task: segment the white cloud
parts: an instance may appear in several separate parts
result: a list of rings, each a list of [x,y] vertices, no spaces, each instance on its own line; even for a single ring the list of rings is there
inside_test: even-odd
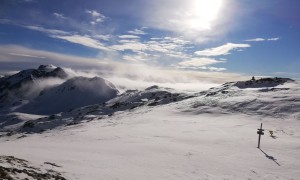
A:
[[[265,41],[265,39],[263,38],[255,38],[253,39],[249,39],[244,41],[252,42],[256,42]]]
[[[40,56],[36,56],[28,54],[13,53],[7,53],[10,55],[14,56],[27,57],[34,58],[43,59],[47,57]]]
[[[57,13],[56,12],[52,14],[54,15],[54,16],[61,19],[67,19],[63,14]]]
[[[93,20],[89,22],[91,23],[89,24],[95,25],[99,23],[104,22],[104,21],[106,18],[106,16],[105,16],[99,12],[98,12],[95,10],[86,10],[85,12],[91,15]]]
[[[222,68],[207,66],[202,66],[198,67],[194,66],[187,67],[179,66],[173,66],[179,69],[195,70],[203,70],[213,72],[220,72],[228,70],[226,68]]]
[[[254,42],[269,41],[277,41],[281,38],[278,37],[274,37],[276,38],[257,38],[245,40],[246,41],[250,42]]]
[[[93,48],[101,50],[109,51],[110,49],[106,47],[103,43],[99,42],[97,39],[108,41],[110,37],[111,39],[111,35],[96,35],[92,37],[88,35],[75,35],[68,32],[63,31],[54,29],[47,29],[42,27],[36,26],[24,26],[25,28],[33,30],[38,31],[45,33],[49,36],[53,38],[66,40],[67,41],[72,43],[79,44],[84,46]]]
[[[148,34],[141,29],[133,29],[135,30],[128,31],[128,33],[138,35],[143,35]]]
[[[211,58],[192,58],[191,60],[183,61],[177,64],[182,67],[198,67],[205,66],[213,64],[222,63],[226,62],[227,61],[222,61]]]
[[[97,39],[104,40],[104,41],[108,41],[113,37],[110,35],[94,35],[93,37]]]
[[[3,46],[0,46],[0,62],[3,64],[7,63],[9,66],[24,67],[29,67],[25,65],[30,65],[35,64],[33,65],[37,66],[41,64],[51,64],[64,66],[68,67],[72,65],[84,67],[85,66],[93,67],[98,64],[97,59],[93,58],[89,58],[79,57],[71,55],[67,55],[63,54],[40,50],[32,49],[20,46],[11,45]],[[35,59],[31,57],[40,57],[42,58]],[[8,52],[14,52],[12,53],[6,53]]]
[[[125,63],[114,61],[112,59],[104,61],[104,57],[94,58],[88,58],[45,51],[26,48],[19,46],[0,46],[0,62],[3,71],[6,67],[8,71],[17,70],[31,68],[36,68],[41,64],[53,64],[56,66],[68,67],[85,72],[94,76],[97,74],[115,83],[117,86],[131,89],[138,88],[144,88],[156,84],[166,87],[172,87],[180,89],[198,89],[205,84],[212,84],[245,79],[243,75],[234,73],[222,72],[210,72],[192,71],[176,69],[165,68],[148,65],[141,63]],[[13,52],[19,54],[25,54],[40,57],[46,57],[42,59],[35,59],[28,57],[22,57],[9,55],[7,52]],[[80,75],[84,75],[84,73],[80,73]]]
[[[24,26],[25,28],[33,30],[42,32],[48,34],[64,35],[71,34],[65,31],[54,29],[48,29],[38,26]]]
[[[156,60],[162,61],[158,59],[164,56],[163,60],[170,59],[178,59],[189,58],[188,54],[184,52],[189,44],[191,43],[188,41],[184,40],[180,37],[175,38],[173,37],[167,37],[152,39],[148,41],[146,40],[142,41],[139,39],[132,39],[136,36],[134,35],[123,35],[118,38],[122,38],[118,41],[121,44],[115,44],[110,46],[109,48],[119,51],[131,50],[131,51],[135,53],[140,53],[138,54],[139,56],[142,51],[142,53],[151,54],[151,56],[147,56],[140,60],[147,60],[147,59],[153,62]],[[129,59],[126,55],[125,59]],[[133,59],[137,59],[138,55]],[[123,38],[128,38],[126,39],[121,39]],[[131,55],[130,59],[132,59]]]
[[[225,71],[226,69],[227,68],[223,68],[211,67],[207,67],[208,70],[212,71],[216,71],[220,72],[221,71]]]
[[[127,61],[138,62],[147,60],[145,58],[145,56],[136,54],[134,55],[123,55],[123,59]]]
[[[104,15],[99,12],[98,12],[95,10],[86,10],[85,12],[89,14],[94,17],[106,17]]]
[[[119,40],[119,43],[123,44],[130,43],[140,43],[139,40],[140,39],[123,39]]]
[[[275,38],[269,38],[266,40],[271,41],[277,41],[281,38],[277,37]]]
[[[189,57],[184,51],[187,45],[191,45],[191,42],[185,40],[181,37],[168,37],[170,36],[159,38],[153,38],[149,41],[140,42],[140,36],[134,35],[120,35],[119,37],[118,44],[114,43],[110,45],[105,44],[98,40],[108,41],[115,36],[109,35],[102,35],[100,34],[91,36],[87,35],[83,35],[73,34],[68,32],[52,29],[47,29],[42,27],[34,26],[26,26],[26,28],[33,30],[39,31],[45,33],[53,38],[62,39],[72,43],[78,44],[89,47],[101,50],[107,50],[105,51],[114,50],[121,51],[130,50],[135,53],[146,52],[151,52],[152,56],[151,59],[152,61],[154,56],[168,56],[171,58],[187,58]],[[138,55],[134,58],[137,59]]]
[[[128,41],[122,44],[119,44],[110,46],[111,49],[122,51],[127,50],[135,51],[135,52],[139,51],[143,51],[148,49],[147,45],[143,43],[136,41]]]
[[[98,22],[103,22],[104,20],[104,18],[96,18],[95,21]]]
[[[51,36],[54,38],[62,39],[72,43],[78,44],[89,47],[93,48],[107,51],[109,50],[105,45],[98,41],[94,39],[93,40],[90,36],[84,35],[86,36],[76,35],[72,35],[68,36]]]
[[[125,39],[137,39],[141,37],[134,35],[121,35],[117,37],[120,37],[118,38]]]
[[[247,48],[252,46],[248,44],[240,44],[228,43],[219,47],[211,48],[199,51],[196,51],[195,54],[201,56],[217,56],[230,54],[230,51],[235,50],[241,48]]]

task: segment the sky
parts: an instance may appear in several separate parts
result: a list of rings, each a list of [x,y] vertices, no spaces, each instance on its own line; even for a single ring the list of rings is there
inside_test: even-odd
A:
[[[254,76],[265,76],[286,77],[300,79],[300,10],[300,0],[294,0],[181,0],[39,0],[0,0],[0,73],[13,72],[29,68],[35,68],[40,64],[51,64],[88,72],[97,72],[116,80],[127,82],[124,77],[140,82],[179,83],[204,81],[213,83],[217,83],[248,78]]]

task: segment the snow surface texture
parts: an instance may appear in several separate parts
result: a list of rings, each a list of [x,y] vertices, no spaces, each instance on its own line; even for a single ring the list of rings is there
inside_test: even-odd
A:
[[[120,94],[116,94],[106,101],[72,109],[56,114],[37,115],[12,111],[1,114],[0,127],[2,134],[0,141],[0,155],[6,156],[12,156],[30,161],[36,168],[45,162],[50,162],[61,167],[54,167],[57,172],[63,172],[63,177],[67,179],[231,179],[299,179],[300,175],[300,82],[279,78],[274,79],[227,83],[218,87],[194,94],[179,93],[169,89],[152,86],[142,91],[130,90]],[[35,99],[41,98],[48,93],[50,97],[63,87],[70,87],[67,82],[47,90],[46,93]],[[261,141],[261,149],[256,148],[258,136],[256,132],[262,122],[265,133]],[[104,80],[101,85],[111,90],[115,90],[113,85]],[[72,91],[64,90],[66,96]],[[82,81],[92,81],[90,78]],[[1,167],[6,163],[0,162]],[[30,100],[28,105],[34,102]]]

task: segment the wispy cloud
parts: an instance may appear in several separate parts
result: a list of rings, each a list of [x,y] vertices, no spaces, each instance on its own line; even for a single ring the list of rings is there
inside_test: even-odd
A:
[[[130,50],[135,52],[139,51],[143,51],[148,49],[147,45],[141,42],[137,41],[128,41],[124,42],[124,40],[122,44],[118,44],[110,46],[110,48],[116,50],[121,51]]]
[[[256,42],[265,41],[265,39],[263,38],[255,38],[253,39],[249,39],[244,41],[252,42]]]
[[[196,51],[195,54],[201,56],[217,56],[230,54],[231,51],[240,49],[241,48],[247,48],[252,46],[249,44],[240,44],[228,43],[219,47],[211,48],[199,51]]]
[[[98,12],[95,10],[86,10],[85,12],[89,14],[92,14],[90,15],[97,18],[98,17],[106,17],[104,15],[99,12]]]
[[[227,69],[225,68],[221,68],[209,66],[209,65],[221,63],[225,63],[227,61],[222,60],[218,60],[211,58],[193,58],[190,60],[180,62],[176,65],[174,66],[180,69],[184,69],[199,70],[218,71],[216,72],[224,71]]]
[[[221,63],[225,63],[227,61],[222,61],[211,58],[193,58],[193,59],[186,61],[185,61],[178,63],[179,66],[184,67],[198,67],[205,66],[213,64]]]
[[[56,35],[52,36],[52,37],[65,40],[72,43],[78,44],[89,47],[97,49],[102,50],[108,51],[109,50],[105,45],[100,42],[96,40],[91,38],[91,37],[87,35],[83,36],[79,35],[61,36],[54,36]]]
[[[162,37],[164,38],[159,38],[147,40],[133,39],[123,39],[119,40],[119,44],[115,44],[109,47],[110,48],[119,51],[131,50],[134,54],[126,54],[126,57],[123,59],[137,59],[142,53],[145,54],[143,55],[148,54],[148,56],[143,56],[143,60],[146,60],[148,57],[148,60],[158,60],[158,58],[163,56],[165,57],[181,59],[189,57],[189,55],[188,54],[184,52],[187,47],[190,43],[189,41],[186,41],[180,38],[166,37]]]
[[[171,66],[179,62],[187,63],[187,60],[195,60],[199,55],[201,51],[194,53],[191,50],[195,44],[181,36],[177,37],[166,36],[164,37],[155,37],[141,38],[141,35],[133,34],[116,35],[110,34],[103,35],[101,34],[87,34],[75,32],[68,32],[56,29],[50,29],[40,26],[21,26],[29,29],[45,33],[52,38],[64,40],[70,43],[79,44],[83,46],[101,50],[100,54],[107,54],[108,52],[115,57],[117,56],[119,60],[122,59],[128,62],[146,62],[151,64],[155,64],[163,66]],[[229,43],[223,46],[231,46],[222,48],[220,47],[209,49],[211,54],[225,54],[238,47],[245,47],[240,44],[235,44]],[[213,71],[218,71],[221,69],[212,68],[210,67],[204,68],[205,64],[198,69]],[[91,15],[98,17],[97,13],[90,11]],[[184,66],[187,68],[196,68],[196,66]],[[133,29],[140,34],[137,30],[143,30],[147,28],[143,28],[139,29]],[[223,50],[227,52],[219,52]],[[184,67],[182,64],[181,67]]]
[[[119,35],[118,37],[122,39],[138,39],[141,37],[134,35]]]
[[[281,38],[278,37],[274,37],[276,38],[260,38],[248,39],[244,41],[250,42],[254,42],[269,41],[277,41]]]
[[[104,22],[104,21],[106,18],[106,16],[105,16],[101,13],[95,10],[86,10],[85,12],[91,15],[93,20],[89,22],[93,25],[95,25],[99,23]]]
[[[147,55],[145,54],[132,54],[130,55],[123,55],[123,60],[134,62],[138,62],[145,61],[147,57]]]
[[[228,70],[225,68],[221,68],[209,66],[202,66],[198,67],[194,66],[188,67],[177,66],[177,68],[181,69],[196,70],[203,70],[213,72],[220,72]]]
[[[14,56],[27,57],[34,58],[43,59],[47,57],[39,56],[31,55],[27,54],[13,53],[7,53],[10,55]]]
[[[278,37],[274,37],[276,38],[269,38],[266,40],[271,41],[277,41],[281,39]]]
[[[93,37],[96,39],[104,40],[105,41],[109,41],[112,37],[112,35],[94,35]]]
[[[207,69],[211,71],[218,71],[218,72],[222,71],[226,71],[228,69],[224,68],[210,67],[204,67],[202,68]]]
[[[43,27],[37,26],[22,26],[24,27],[28,29],[29,29],[42,32],[48,34],[64,35],[70,34],[70,33],[65,31],[54,29],[48,29]]]
[[[136,29],[129,31],[128,32],[128,33],[138,35],[143,35],[148,34],[142,29],[146,29],[144,28],[140,29]]]
[[[110,49],[108,48],[102,43],[98,40],[96,39],[107,40],[105,41],[109,40],[110,36],[111,35],[96,35],[93,37],[92,37],[88,35],[83,35],[73,34],[73,33],[55,29],[48,29],[43,27],[37,26],[24,26],[25,28],[41,32],[45,33],[50,37],[58,39],[62,39],[72,43],[79,44],[84,46],[101,50],[109,51]]]
[[[142,63],[125,63],[108,60],[107,61],[101,60],[104,58],[88,58],[69,55],[39,50],[31,49],[19,46],[0,46],[0,59],[2,70],[5,66],[9,70],[21,70],[20,67],[25,68],[35,68],[42,64],[53,64],[57,66],[69,67],[75,69],[95,74],[98,74],[111,81],[120,87],[129,88],[144,88],[156,84],[166,87],[174,87],[184,89],[191,89],[198,90],[206,84],[223,83],[232,80],[240,80],[244,78],[241,74],[221,72],[201,72],[181,70],[180,69],[174,70],[167,68],[157,67]],[[28,57],[13,56],[6,53],[9,52],[13,52],[17,54],[23,54],[40,57],[45,57],[45,58],[38,60]]]
[[[64,15],[60,13],[54,12],[53,15],[58,18],[61,19],[67,19]]]

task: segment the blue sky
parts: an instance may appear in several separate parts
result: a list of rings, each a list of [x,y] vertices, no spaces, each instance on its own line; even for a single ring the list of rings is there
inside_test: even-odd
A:
[[[177,74],[182,74],[206,80],[228,81],[238,77],[259,76],[278,76],[296,78],[300,78],[300,20],[300,0],[266,0],[262,1],[252,0],[130,0],[91,0],[87,1],[83,0],[1,0],[0,5],[0,71],[4,72],[36,67],[40,64],[51,64],[78,69],[97,69],[115,72],[122,71],[122,75],[138,71],[133,75],[157,73]]]

